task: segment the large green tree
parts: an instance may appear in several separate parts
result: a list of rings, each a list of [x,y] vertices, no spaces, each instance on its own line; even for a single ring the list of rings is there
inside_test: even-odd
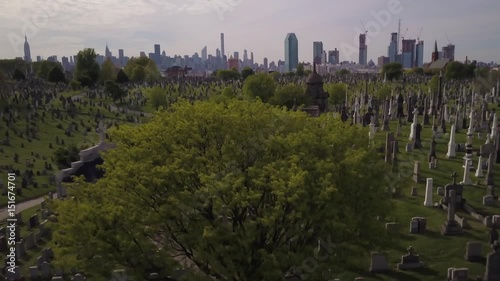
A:
[[[147,92],[148,98],[153,107],[157,110],[160,106],[166,107],[168,103],[167,96],[167,90],[162,88],[158,86],[146,90],[148,91]]]
[[[115,101],[119,101],[117,100],[123,101],[123,99],[126,95],[127,94],[126,90],[122,89],[118,84],[112,81],[108,80],[105,84],[105,93],[109,96]]]
[[[149,272],[159,272],[162,277],[172,275],[171,269],[181,267],[199,278],[189,280],[280,280],[286,272],[312,258],[320,240],[323,254],[316,270],[308,275],[310,280],[319,279],[328,266],[334,274],[346,270],[347,257],[364,254],[384,237],[385,229],[374,217],[386,215],[390,207],[384,176],[385,164],[369,146],[367,129],[343,123],[328,115],[312,119],[302,112],[289,112],[261,102],[231,100],[225,103],[180,101],[167,112],[158,112],[150,123],[139,126],[124,126],[108,131],[117,147],[103,155],[105,176],[94,185],[78,180],[68,191],[72,199],[50,202],[59,219],[53,226],[55,267],[76,268],[94,276],[109,274],[112,268],[123,267],[138,280],[144,280]]]
[[[60,67],[54,66],[49,72],[47,76],[47,81],[54,83],[61,83],[66,82],[66,78],[65,75],[61,69]]]
[[[334,105],[339,105],[344,104],[346,100],[347,86],[346,84],[340,83],[333,83],[335,84],[330,84],[325,87],[327,92],[329,93],[329,104]]]
[[[388,63],[383,66],[382,72],[382,76],[386,76],[387,80],[396,80],[402,77],[403,73],[403,68],[401,64],[399,63]]]
[[[100,67],[96,60],[96,54],[94,49],[86,48],[77,54],[76,71],[75,76],[76,80],[80,82],[83,87],[89,86],[93,86],[98,81],[100,73]]]
[[[15,70],[12,76],[12,79],[18,81],[24,80],[26,79],[25,74],[18,69],[15,69]]]
[[[136,82],[140,82],[147,81],[152,82],[157,81],[161,79],[161,75],[155,63],[150,59],[146,57],[141,57],[137,58],[131,58],[128,62],[124,69],[125,74],[132,80]]]
[[[273,96],[276,89],[276,83],[270,75],[266,73],[258,73],[251,76],[246,79],[243,85],[243,92],[244,96],[250,99],[254,99],[258,97],[264,102],[268,102],[271,97]]]
[[[220,70],[216,71],[216,76],[223,79],[224,80],[235,80],[240,78],[240,73],[235,69],[232,69],[228,70]]]
[[[117,77],[116,82],[121,84],[126,83],[128,83],[130,79],[129,78],[125,72],[124,73],[123,69],[120,69],[117,74]]]
[[[109,81],[115,81],[117,76],[116,73],[115,69],[117,69],[109,57],[103,64],[101,67],[100,76],[100,81],[104,82]]]
[[[45,61],[37,62],[33,62],[33,72],[40,78],[46,80],[48,80],[49,73],[51,72],[54,67],[56,67],[63,71],[63,69],[62,65],[58,62],[56,62],[44,60]]]
[[[242,69],[241,74],[242,78],[245,79],[251,75],[255,74],[254,73],[253,69],[249,67],[246,67]]]
[[[283,87],[279,88],[274,95],[269,101],[270,104],[278,106],[286,106],[289,110],[295,106],[299,106],[303,105],[308,106],[311,102],[311,98],[305,95],[305,90],[302,86],[294,84],[288,84]]]

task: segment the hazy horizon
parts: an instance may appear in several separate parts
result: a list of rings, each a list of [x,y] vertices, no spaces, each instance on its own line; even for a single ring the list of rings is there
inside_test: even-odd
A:
[[[367,28],[368,59],[376,63],[379,56],[386,56],[391,32],[397,32],[399,18],[403,19],[401,33],[407,38],[417,39],[421,29],[420,39],[425,42],[424,62],[428,62],[437,39],[439,50],[450,42],[456,45],[455,60],[464,61],[467,55],[470,59],[488,62],[492,61],[499,62],[500,34],[496,29],[500,2],[483,0],[476,1],[454,0],[433,1],[391,0],[374,0],[366,3],[359,0],[350,1],[318,0],[313,2],[302,0],[277,0],[270,2],[259,0],[169,0],[104,0],[100,2],[96,0],[54,0],[48,5],[41,0],[28,0],[22,1],[4,0],[7,8],[1,10],[0,41],[0,58],[22,57],[25,30],[31,47],[31,56],[35,60],[38,55],[46,58],[52,55],[65,56],[75,55],[82,48],[94,48],[98,54],[104,55],[106,43],[115,57],[120,49],[125,49],[125,56],[138,56],[141,51],[148,53],[153,52],[153,45],[159,43],[168,56],[201,54],[201,49],[207,45],[209,54],[215,55],[216,48],[220,48],[220,33],[225,33],[225,54],[239,52],[242,59],[244,49],[254,53],[255,62],[261,63],[265,56],[271,61],[284,60],[284,39],[289,32],[296,33],[299,43],[299,61],[312,61],[313,41],[322,41],[326,51],[337,48],[340,52],[340,60],[358,61],[358,37],[360,32],[364,32],[363,23]],[[382,20],[373,15],[381,11],[391,18]]]

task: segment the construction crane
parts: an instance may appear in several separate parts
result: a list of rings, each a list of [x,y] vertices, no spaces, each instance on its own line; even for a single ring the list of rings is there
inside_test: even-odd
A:
[[[403,39],[401,40],[404,40],[408,30],[408,27],[405,32],[401,38]]]
[[[448,36],[446,32],[445,34],[450,45],[452,45],[454,44],[450,41]]]
[[[422,26],[420,31],[417,37],[417,41],[420,41],[420,36],[422,32],[423,28],[423,26]]]
[[[368,32],[368,30],[366,30],[366,27],[362,21],[360,19],[361,24],[363,28],[364,29],[365,29],[364,35],[365,33],[365,36]]]

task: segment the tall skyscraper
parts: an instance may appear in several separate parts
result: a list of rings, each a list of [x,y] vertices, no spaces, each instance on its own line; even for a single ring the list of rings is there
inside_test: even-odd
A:
[[[254,61],[254,54],[252,51],[250,54],[250,63],[253,67]]]
[[[266,69],[267,71],[268,67],[268,60],[266,56],[263,60],[264,69]]]
[[[336,47],[335,50],[332,50],[328,52],[328,63],[334,65],[336,65],[340,63],[339,56],[339,52]]]
[[[295,34],[296,33],[288,33],[285,39],[285,64],[284,71],[286,72],[290,72],[297,68],[299,59],[298,58],[298,40]]]
[[[28,44],[27,36],[25,35],[24,52],[24,60],[27,62],[32,62],[31,54],[30,49],[29,42]]]
[[[112,56],[112,54],[109,49],[107,43],[106,45],[105,54],[105,58],[111,58]]]
[[[248,55],[247,50],[244,50],[243,59],[243,67],[247,66],[248,62]]]
[[[454,61],[455,55],[455,45],[454,45],[450,43],[446,46],[442,47],[442,49],[443,57],[441,58],[449,59],[452,61]]]
[[[424,50],[424,42],[423,40],[419,40],[417,43],[416,48],[416,52],[415,65],[413,66],[420,68],[424,67],[423,66],[424,60],[423,62]]]
[[[359,64],[362,65],[367,65],[367,51],[366,38],[366,34],[360,34],[359,37]]]
[[[391,39],[390,44],[388,48],[388,55],[389,61],[390,63],[397,62],[398,60],[397,54],[398,54],[397,46],[398,44],[398,33],[394,32],[395,33],[391,33]]]
[[[416,40],[414,39],[406,39],[402,40],[402,64],[403,68],[412,68],[414,67],[415,59],[415,54]]]
[[[205,46],[201,51],[201,57],[202,61],[206,61],[208,59],[207,46]]]
[[[155,62],[158,66],[161,65],[161,48],[159,44],[155,44],[154,47],[154,60]]]
[[[238,60],[238,62],[240,58],[239,57],[239,52],[235,51],[233,55],[234,59]]]
[[[431,62],[434,62],[438,60],[439,58],[439,53],[437,43],[437,41],[435,41],[434,53],[433,51],[432,55]]]
[[[120,49],[118,50],[119,54],[119,58],[118,58],[120,66],[123,66],[121,67],[125,66],[124,55],[124,50],[122,49]]]
[[[225,54],[226,56],[225,51],[224,37],[224,33],[221,33],[221,50],[222,56],[223,58]]]
[[[216,52],[216,58],[220,60],[221,58],[221,52],[217,47]]]
[[[321,64],[322,63],[323,47],[323,43],[321,42],[315,41],[317,42],[313,42],[313,62],[317,64]]]

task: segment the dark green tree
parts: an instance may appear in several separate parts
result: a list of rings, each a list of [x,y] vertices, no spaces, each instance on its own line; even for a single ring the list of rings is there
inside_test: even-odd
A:
[[[382,71],[381,75],[386,77],[388,81],[396,80],[401,78],[403,74],[403,68],[401,64],[399,63],[389,63],[384,65]]]
[[[300,62],[297,66],[296,73],[297,76],[301,77],[305,75],[304,69],[304,65],[301,63]]]
[[[246,67],[242,69],[241,73],[241,77],[244,79],[245,79],[251,75],[255,74],[254,73],[253,69],[249,67]]]
[[[453,61],[447,64],[445,74],[446,79],[463,79],[467,77],[466,68],[466,66],[462,63],[457,61]]]
[[[240,74],[236,69],[232,69],[230,70],[218,70],[216,76],[223,79],[224,80],[236,80],[240,78]]]
[[[105,86],[105,93],[109,96],[115,101],[122,100],[126,95],[126,91],[121,88],[118,84],[112,81],[106,81]]]
[[[303,105],[307,106],[311,104],[311,99],[305,93],[305,89],[299,85],[293,84],[288,84],[278,89],[273,96],[269,101],[270,104],[277,106],[285,106],[289,109],[291,109],[295,106],[299,106]]]
[[[251,76],[246,79],[243,85],[243,92],[244,96],[252,100],[258,97],[264,102],[268,102],[271,97],[273,96],[276,88],[276,83],[272,77],[268,74],[264,73],[258,73]]]
[[[331,84],[326,86],[326,90],[329,94],[329,104],[334,105],[340,105],[345,103],[346,99],[347,85],[342,83],[334,83],[336,84]]]
[[[117,77],[116,82],[121,84],[126,83],[130,82],[129,81],[129,78],[125,72],[124,73],[123,69],[120,69],[117,74]]]
[[[17,81],[25,80],[26,79],[25,74],[18,69],[15,69],[14,74],[13,72],[12,79],[13,79]]]
[[[96,54],[94,49],[86,48],[84,50],[80,51],[77,55],[76,71],[75,75],[75,79],[79,81],[83,87],[91,86],[95,85],[99,78],[100,73],[100,69],[99,65],[96,61]]]
[[[57,149],[54,153],[56,164],[59,169],[63,169],[70,168],[72,162],[76,162],[80,159],[79,155],[80,149],[75,145],[73,144],[66,147],[62,147]]]
[[[349,75],[351,72],[349,70],[345,69],[340,69],[342,70],[338,70],[336,73],[336,75],[343,76]]]
[[[47,82],[48,81],[52,83],[62,83],[66,82],[66,78],[63,72],[59,67],[55,66],[49,71],[47,78]]]

